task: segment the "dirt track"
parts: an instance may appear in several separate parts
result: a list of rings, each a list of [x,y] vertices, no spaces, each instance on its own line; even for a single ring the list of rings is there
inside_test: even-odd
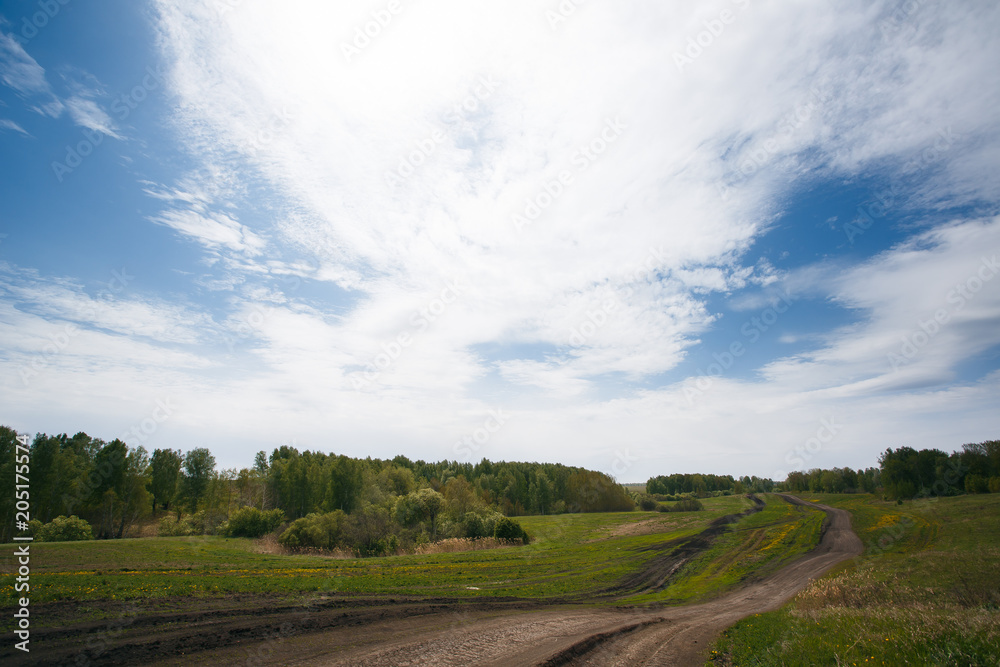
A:
[[[829,516],[820,545],[810,553],[768,577],[708,603],[674,608],[618,610],[586,608],[577,600],[542,603],[525,600],[494,600],[471,603],[467,600],[328,598],[314,600],[311,607],[250,599],[221,602],[219,608],[137,617],[104,652],[87,651],[88,664],[341,665],[401,666],[410,665],[703,665],[705,650],[718,633],[742,617],[776,608],[835,564],[861,553],[863,546],[851,529],[847,512],[819,505]],[[46,647],[45,655],[31,654],[45,664],[73,664],[91,631],[86,624],[69,625],[59,630],[33,636],[33,646]],[[677,553],[687,553],[726,522],[722,520],[699,536],[666,544],[647,577],[624,582],[626,588],[639,589],[660,584],[666,568],[677,568]],[[807,504],[795,497],[783,496],[790,502]]]
[[[551,610],[472,620],[441,632],[425,627],[359,639],[349,648],[333,651],[321,645],[335,637],[314,636],[304,642],[296,659],[283,652],[283,664],[316,666],[327,665],[597,665],[704,665],[706,648],[721,631],[744,616],[777,608],[837,563],[862,553],[863,545],[851,529],[848,512],[816,504],[827,513],[829,519],[820,545],[807,555],[765,579],[704,604],[655,611]],[[791,496],[784,496],[790,503],[807,504]]]

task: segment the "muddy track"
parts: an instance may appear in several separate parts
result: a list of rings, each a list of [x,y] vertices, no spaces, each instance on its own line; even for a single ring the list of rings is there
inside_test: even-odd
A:
[[[314,665],[669,665],[703,664],[702,653],[719,632],[744,616],[776,608],[832,566],[861,552],[862,544],[851,530],[847,512],[819,505],[828,515],[819,547],[766,578],[705,604],[671,608],[597,609],[586,606],[580,598],[540,601],[516,599],[487,600],[325,596],[294,604],[260,595],[211,601],[212,609],[199,608],[196,601],[176,601],[177,609],[142,614],[124,623],[66,623],[62,628],[33,632],[30,659],[14,655],[10,645],[0,647],[0,662],[11,664]],[[724,517],[698,535],[657,545],[657,554],[641,572],[602,593],[604,597],[657,588],[737,517]],[[47,611],[71,615],[66,604]],[[795,497],[783,496],[790,503],[809,505]]]
[[[629,594],[657,591],[665,588],[676,573],[693,558],[708,548],[717,537],[724,533],[729,525],[762,510],[766,504],[753,494],[746,497],[754,502],[754,506],[746,511],[721,517],[711,522],[709,527],[693,536],[672,540],[645,548],[646,550],[664,552],[646,563],[642,570],[627,577],[612,588],[599,591],[595,594],[588,594],[589,597],[623,597]]]

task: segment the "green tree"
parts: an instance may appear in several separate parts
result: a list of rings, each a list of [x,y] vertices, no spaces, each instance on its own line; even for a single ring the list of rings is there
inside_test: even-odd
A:
[[[17,466],[28,465],[30,475],[30,456],[18,459],[14,456],[23,457],[24,451],[17,452],[17,432],[6,426],[0,426],[0,482],[7,491],[0,495],[0,542],[9,542],[14,534],[14,524],[17,498],[15,497],[16,471]]]
[[[163,509],[169,511],[171,503],[177,494],[182,462],[181,451],[168,449],[155,449],[150,461],[150,491],[152,495],[152,508],[155,516],[156,505],[160,504]]]
[[[215,458],[207,448],[196,448],[186,453],[183,462],[182,493],[187,502],[189,508],[192,513],[197,511],[199,503],[207,491],[215,470]]]

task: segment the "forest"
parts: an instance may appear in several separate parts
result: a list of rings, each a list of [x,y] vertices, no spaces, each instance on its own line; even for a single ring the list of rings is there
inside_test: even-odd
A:
[[[705,474],[675,474],[650,477],[643,493],[633,493],[604,473],[559,464],[481,461],[477,463],[412,461],[401,455],[389,460],[356,458],[283,446],[256,454],[251,467],[219,469],[210,450],[201,446],[190,450],[156,449],[151,452],[118,439],[105,441],[80,432],[73,436],[37,434],[30,443],[30,493],[27,503],[34,530],[52,536],[105,539],[135,536],[141,527],[155,524],[159,535],[215,534],[254,537],[281,529],[279,540],[288,548],[341,548],[363,555],[379,555],[446,538],[530,539],[511,516],[669,508],[662,501],[773,491],[881,494],[890,499],[1000,492],[1000,440],[969,444],[950,454],[937,449],[889,448],[879,458],[879,468],[838,468],[791,472],[783,482],[760,477]],[[0,425],[0,477],[14,483],[17,432]],[[16,498],[0,498],[3,516],[13,516]],[[0,523],[0,540],[11,540],[13,521]]]
[[[104,441],[79,432],[75,436],[37,434],[30,444],[30,484],[29,513],[42,526],[60,517],[78,517],[98,540],[133,536],[136,527],[158,518],[160,535],[210,534],[253,535],[292,521],[281,537],[288,546],[345,547],[366,556],[445,537],[527,539],[516,523],[502,519],[521,515],[578,512],[628,511],[635,508],[635,500],[625,488],[603,473],[556,464],[481,461],[477,463],[412,461],[401,455],[391,460],[361,459],[282,446],[269,453],[259,451],[250,467],[218,469],[213,454],[205,447],[186,451],[132,447],[121,440]],[[17,432],[0,425],[0,478],[13,480]],[[13,515],[14,498],[0,500],[4,515]],[[10,540],[11,521],[0,527],[0,539]]]

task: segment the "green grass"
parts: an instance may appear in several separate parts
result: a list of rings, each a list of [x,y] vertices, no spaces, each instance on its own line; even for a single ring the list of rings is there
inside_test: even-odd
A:
[[[730,628],[714,647],[714,665],[996,665],[1000,649],[1000,494],[911,501],[901,505],[881,501],[870,495],[806,495],[802,497],[850,510],[854,529],[867,547],[864,555],[810,586],[781,610],[748,618]]]
[[[507,596],[549,598],[583,594],[611,586],[652,557],[643,547],[700,532],[715,518],[744,509],[750,503],[741,497],[723,497],[704,500],[706,511],[690,513],[639,512],[526,517],[518,519],[533,538],[531,545],[483,551],[344,560],[313,556],[258,553],[253,540],[212,537],[183,537],[32,544],[31,600],[33,604],[62,600],[121,600],[256,593],[293,595],[313,591],[365,594],[393,594],[451,596]],[[9,604],[18,596],[12,584],[0,588],[0,600]]]
[[[656,601],[672,603],[691,602],[713,597],[744,581],[763,577],[812,549],[819,542],[824,513],[813,508],[793,505],[775,495],[760,494],[766,504],[762,510],[730,526],[724,534],[717,538],[711,547],[683,567],[671,584],[664,591],[635,598],[634,601]]]
[[[380,596],[404,595],[457,598],[510,597],[603,604],[679,603],[719,593],[745,578],[763,574],[813,544],[819,536],[816,513],[797,509],[772,496],[766,496],[767,506],[722,535],[708,556],[685,568],[679,585],[658,593],[612,598],[602,594],[662,552],[647,547],[698,534],[717,518],[746,510],[753,504],[742,496],[703,499],[704,512],[637,512],[518,517],[533,539],[528,546],[469,552],[393,556],[388,558],[338,559],[313,555],[286,555],[265,552],[255,540],[215,537],[174,537],[59,543],[31,544],[31,605],[68,601],[77,602],[78,619],[97,620],[134,601],[144,601],[142,608],[148,611],[220,604],[230,595],[263,595],[293,603],[310,593]],[[0,602],[11,606],[18,596],[7,565],[8,584],[0,589]],[[756,554],[745,548],[750,543],[772,547]],[[44,626],[46,614],[40,613],[38,623]],[[9,629],[10,620],[0,626]]]

